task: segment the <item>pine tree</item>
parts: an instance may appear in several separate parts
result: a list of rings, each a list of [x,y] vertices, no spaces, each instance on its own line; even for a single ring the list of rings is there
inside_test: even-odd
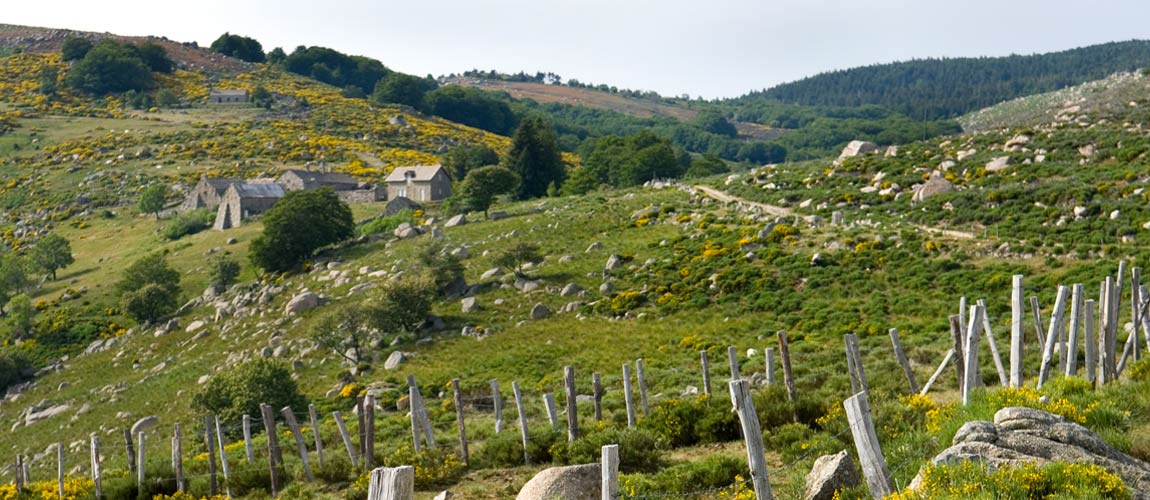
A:
[[[514,135],[511,149],[503,162],[504,166],[519,175],[521,180],[517,195],[517,199],[527,199],[546,195],[550,184],[561,185],[565,177],[564,166],[561,159],[554,128],[540,116],[530,116],[523,120]]]

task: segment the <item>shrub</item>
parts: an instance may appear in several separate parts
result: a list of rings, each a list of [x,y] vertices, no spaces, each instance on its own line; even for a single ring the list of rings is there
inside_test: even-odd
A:
[[[556,460],[566,463],[592,463],[600,461],[602,447],[609,444],[618,444],[620,455],[620,470],[628,472],[648,472],[659,470],[662,444],[653,432],[643,429],[606,429],[593,431],[566,445],[565,453],[553,453]],[[556,448],[562,448],[561,444]]]
[[[271,272],[282,272],[295,268],[307,260],[317,249],[343,241],[354,234],[354,223],[350,209],[329,187],[315,190],[290,191],[264,215],[264,232],[252,242],[250,248],[250,258],[256,266]]]
[[[521,466],[524,462],[524,454],[522,445],[518,433],[504,432],[485,441],[477,453],[473,454],[473,461],[488,467],[496,468]],[[530,438],[528,442],[528,456],[532,464],[548,463],[552,461],[552,453],[553,445],[562,444],[565,435],[549,429],[545,432],[529,433]]]
[[[355,481],[357,476],[356,469],[352,467],[350,461],[337,455],[337,456],[328,456],[322,464],[312,464],[315,477],[325,483],[338,486],[346,486]]]
[[[649,495],[673,495],[689,493],[711,488],[721,488],[737,481],[739,476],[746,473],[748,466],[744,459],[725,455],[716,455],[694,462],[672,466],[651,475],[625,474],[620,477],[620,490],[632,496]]]
[[[379,234],[389,235],[404,222],[411,223],[415,222],[414,212],[411,210],[403,210],[390,216],[383,216],[375,218],[361,225],[357,229],[357,233],[363,236],[367,236]]]
[[[161,236],[169,240],[177,240],[188,235],[195,234],[211,227],[214,221],[214,215],[211,210],[204,209],[182,212],[169,221],[164,227],[161,232]]]
[[[10,386],[21,382],[27,378],[25,375],[31,370],[32,366],[31,362],[24,356],[14,349],[7,352],[0,352],[0,392],[4,391]]]
[[[306,406],[306,401],[299,391],[297,384],[291,377],[291,371],[284,364],[266,359],[260,358],[241,365],[237,368],[220,374],[212,378],[193,396],[192,406],[207,413],[218,415],[221,420],[231,422],[239,422],[244,414],[253,415],[260,415],[260,404],[265,403],[276,409],[287,406],[298,409]],[[234,437],[236,433],[234,429],[227,435]]]
[[[233,497],[247,497],[253,493],[265,491],[271,492],[271,485],[267,460],[262,460],[249,467],[237,467],[230,471],[227,485],[231,490]],[[282,489],[284,481],[289,481],[290,477],[281,470],[278,477]]]
[[[179,306],[176,293],[177,289],[153,283],[148,283],[138,290],[126,293],[122,298],[122,304],[125,312],[130,316],[139,321],[149,322],[158,320],[176,311]]]
[[[212,286],[225,287],[235,284],[241,269],[240,263],[233,258],[226,256],[217,256],[210,261],[209,266],[209,281]]]
[[[1056,463],[1044,465],[1026,464],[1014,467],[1006,466],[991,470],[981,462],[963,461],[956,464],[927,466],[922,472],[923,480],[921,489],[905,491],[887,498],[893,500],[944,499],[966,499],[976,492],[995,498],[1081,498],[1126,500],[1132,497],[1120,478],[1097,465]]]
[[[704,395],[693,400],[681,399],[673,399],[662,402],[654,408],[651,414],[641,422],[640,427],[649,430],[672,448],[692,446],[697,444],[728,441],[739,437],[739,424],[736,416],[726,404],[712,402],[710,397]]]
[[[459,479],[466,470],[466,466],[462,463],[454,451],[446,448],[425,449],[415,453],[410,446],[405,445],[395,450],[392,454],[383,458],[382,462],[385,466],[394,467],[404,465],[412,465],[415,469],[415,485],[417,489],[427,489],[452,483]]]

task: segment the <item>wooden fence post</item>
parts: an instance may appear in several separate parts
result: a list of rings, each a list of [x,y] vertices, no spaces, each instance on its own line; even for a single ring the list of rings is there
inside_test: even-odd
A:
[[[879,500],[893,493],[893,486],[888,468],[879,443],[872,418],[867,393],[863,392],[855,395],[844,401],[844,407],[868,488],[872,498]]]
[[[593,381],[593,389],[594,413],[596,422],[602,421],[602,403],[603,391],[600,373],[594,372],[592,377]]]
[[[461,460],[465,466],[469,465],[469,454],[465,423],[464,418],[464,412],[462,395],[458,377],[451,381],[453,392],[453,402],[456,409],[456,415],[457,425],[461,450]]]
[[[61,442],[56,444],[57,458],[57,471],[58,493],[59,498],[63,499],[65,494],[64,487],[65,471],[63,442]]]
[[[422,435],[421,428],[422,424],[419,417],[418,398],[419,400],[418,389],[414,386],[409,384],[409,401],[408,399],[410,418],[411,432],[413,440],[413,448],[416,453],[420,452],[421,448]]]
[[[296,443],[298,453],[301,460],[307,481],[312,482],[314,478],[309,462],[308,451],[301,430],[291,407],[285,406],[280,410]],[[365,441],[368,452],[371,452],[370,437],[369,435]],[[370,461],[365,453],[365,461],[370,464]],[[372,399],[369,395],[368,400]]]
[[[177,491],[182,492],[186,491],[182,459],[182,424],[177,422],[174,426],[173,437],[173,458],[176,481]]]
[[[342,416],[339,411],[334,411],[332,414],[337,426],[349,457],[350,462],[354,468],[358,469],[359,467],[354,445]]]
[[[943,360],[924,386],[923,386],[919,394],[925,396],[934,383],[943,372],[947,365],[952,359],[955,353],[954,348],[950,348],[947,352]]]
[[[251,437],[251,419],[250,415],[244,414],[242,417],[242,424],[245,447],[245,451],[248,464],[254,463],[254,452]]]
[[[17,454],[15,458],[15,487],[17,494],[24,491],[25,487],[24,466],[23,456],[21,454]]]
[[[700,360],[703,378],[703,390],[705,395],[711,395],[711,386],[708,355],[706,350],[700,350]]]
[[[271,493],[273,497],[277,496],[280,490],[279,485],[278,468],[282,463],[282,459],[279,451],[279,447],[275,421],[272,408],[266,404],[261,404],[260,407],[263,421],[268,442],[269,470]]]
[[[1068,330],[1066,345],[1064,349],[1065,355],[1065,367],[1064,376],[1069,377],[1075,375],[1077,370],[1077,353],[1078,344],[1081,342],[1080,333],[1082,325],[1082,313],[1084,294],[1084,288],[1083,284],[1072,284],[1069,331]]]
[[[734,408],[738,415],[746,445],[751,478],[757,500],[768,500],[773,498],[769,483],[761,428],[758,417],[753,404],[748,381],[739,379],[730,381],[729,388]]]
[[[365,397],[365,429],[364,434],[365,438],[364,451],[364,456],[365,469],[371,469],[374,467],[375,419],[375,409],[376,403],[375,396],[369,393]],[[306,455],[306,449],[303,445],[302,436],[300,440],[301,450]],[[307,465],[305,460],[305,466]]]
[[[959,315],[950,315],[948,318],[949,323],[954,355],[956,359],[955,365],[957,378],[957,387],[961,394],[965,384],[965,346],[962,340],[964,335],[961,332],[963,326]]]
[[[1114,295],[1115,283],[1113,277],[1107,277],[1102,286],[1102,295],[1100,315],[1101,325],[1099,329],[1099,336],[1100,346],[1099,350],[1101,375],[1098,384],[1103,385],[1113,381],[1116,368],[1114,357],[1114,352],[1116,345],[1113,332],[1115,328],[1114,321],[1115,299]]]
[[[1051,369],[1051,365],[1058,338],[1057,332],[1061,328],[1064,314],[1069,293],[1067,287],[1060,285],[1058,288],[1058,293],[1054,309],[1051,316],[1041,362],[1039,379],[1037,385],[1039,389],[1049,377]]]
[[[309,418],[313,432],[318,461],[321,467],[324,465],[324,453],[323,444],[320,431],[320,427],[316,408],[314,404],[309,404]]]
[[[428,448],[435,449],[437,445],[434,436],[433,430],[423,402],[422,396],[415,379],[414,375],[408,375],[407,379],[410,387],[414,388],[415,399],[412,403],[412,409],[418,409],[416,413],[421,427],[422,427],[425,440]]]
[[[961,345],[965,346],[968,341],[967,336],[967,327],[970,320],[967,316],[967,310],[968,306],[967,302],[967,298],[964,296],[960,298],[958,315],[959,317],[959,322],[962,327],[959,332],[961,341]],[[965,350],[962,351],[965,357]]]
[[[137,469],[137,489],[141,490],[146,479],[146,472],[145,433],[143,432],[139,432],[136,437],[137,459],[136,457]]]
[[[737,380],[741,378],[740,369],[735,346],[728,346],[727,350],[731,380]]]
[[[986,336],[996,370],[999,376],[1000,384],[1003,388],[1009,385],[1008,376],[1003,364],[991,326],[991,323],[986,308],[984,299],[979,299],[976,304],[981,310],[983,332]]]
[[[852,373],[850,375],[858,380],[857,389],[852,382],[852,388],[856,393],[859,391],[868,391],[869,388],[861,358],[857,335],[853,334],[846,334],[844,338],[848,359],[848,367]]]
[[[618,495],[618,482],[619,452],[618,445],[612,444],[601,447],[601,500],[615,500]]]
[[[91,464],[90,469],[94,486],[95,500],[103,500],[102,481],[102,471],[99,448],[99,436],[93,432],[90,436],[90,460]]]
[[[1039,300],[1037,296],[1031,296],[1029,299],[1029,303],[1031,308],[1037,340],[1040,350],[1045,350],[1045,337],[1043,332],[1041,312],[1039,305]]]
[[[498,380],[493,379],[488,382],[491,388],[493,401],[493,408],[495,423],[495,433],[497,434],[501,433],[503,425],[503,417],[502,413],[503,407],[503,403],[499,387]]]
[[[133,443],[133,437],[129,428],[125,428],[123,431],[129,471],[129,475],[136,473],[137,468],[136,455]]]
[[[357,434],[359,443],[358,450],[360,456],[363,460],[364,470],[371,471],[370,459],[367,454],[367,438],[366,434],[367,430],[366,419],[365,399],[364,396],[357,396],[355,410],[358,425]],[[417,408],[417,406],[412,406],[412,408]]]
[[[217,470],[215,456],[215,441],[213,438],[213,432],[214,428],[212,424],[212,416],[205,416],[204,421],[205,426],[204,433],[204,442],[208,457],[209,485],[209,496],[215,496],[218,492]]]
[[[521,392],[517,381],[513,381],[512,385],[517,407],[519,424],[524,457],[524,461],[525,465],[530,465],[530,458],[528,448],[529,437],[528,428],[528,424]]]
[[[645,373],[644,360],[640,358],[636,360],[636,372],[637,382],[639,386],[640,394],[640,401],[642,410],[645,417],[650,415],[647,388],[645,382]]]
[[[890,328],[889,333],[896,358],[903,370],[909,384],[911,394],[917,393],[919,389],[912,369],[900,343],[898,328]]]
[[[1134,327],[1132,334],[1134,339],[1130,341],[1132,344],[1132,351],[1133,361],[1138,362],[1141,358],[1137,339],[1139,328],[1141,323],[1140,319],[1142,315],[1142,302],[1143,298],[1141,294],[1141,268],[1134,266],[1131,270],[1131,283],[1132,313],[1131,320]]]
[[[628,428],[633,429],[636,424],[636,419],[632,393],[631,382],[630,364],[626,362],[623,366],[623,378],[624,392],[628,424]]]
[[[413,466],[402,466],[394,468],[381,467],[371,471],[368,492],[368,500],[414,500],[414,493],[415,475]]]
[[[543,396],[545,408],[550,423],[553,428],[557,428],[559,426],[557,414],[556,404],[552,393],[545,393]]]
[[[768,347],[764,348],[765,366],[766,385],[776,385],[775,356],[775,348]]]
[[[1084,368],[1087,381],[1094,385],[1097,378],[1098,345],[1096,335],[1095,313],[1097,309],[1097,303],[1092,299],[1088,299],[1084,301],[1083,313],[1085,366]]]
[[[850,341],[850,334],[844,334],[843,338],[844,344],[846,362],[847,362],[848,377],[851,387],[851,393],[854,394],[861,392],[861,388],[859,382],[859,377],[857,373],[856,362],[852,352]]]
[[[978,348],[980,339],[983,310],[976,305],[970,307],[970,315],[966,338],[965,354],[964,359],[965,364],[964,371],[966,377],[963,384],[962,401],[964,406],[968,404],[971,393],[980,383],[978,364]]]
[[[225,493],[228,498],[232,498],[230,467],[228,461],[227,453],[225,449],[225,441],[218,415],[213,417],[214,422],[215,434],[218,446],[222,470],[224,477]]]
[[[576,385],[574,368],[570,366],[565,366],[564,370],[566,397],[566,403],[568,434],[569,443],[575,441],[579,436],[578,414]]]
[[[1009,386],[1013,388],[1020,388],[1023,383],[1025,371],[1024,366],[1024,330],[1023,325],[1025,313],[1024,292],[1024,275],[1012,275],[1011,309],[1011,322],[1010,367]]]
[[[789,350],[789,345],[785,331],[779,330],[777,334],[779,349],[784,375],[784,383],[786,387],[789,401],[793,403],[797,402],[797,393],[795,386]]]

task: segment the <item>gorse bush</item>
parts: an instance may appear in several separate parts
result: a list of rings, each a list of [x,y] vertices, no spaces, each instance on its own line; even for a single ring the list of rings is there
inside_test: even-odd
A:
[[[166,239],[171,240],[176,240],[188,235],[195,234],[204,230],[210,227],[214,221],[215,215],[211,210],[204,209],[181,212],[168,222],[161,231],[161,235]]]
[[[1010,498],[1015,499],[1102,499],[1123,500],[1130,499],[1131,495],[1119,477],[1096,465],[1056,463],[1044,465],[1028,464],[1000,467],[994,470],[979,462],[963,461],[956,464],[938,465],[929,465],[922,471],[923,479],[921,488],[894,494],[887,500],[939,500]]]
[[[380,235],[389,235],[404,222],[411,223],[415,222],[414,212],[411,210],[402,210],[392,215],[377,217],[357,227],[357,233],[362,236]]]
[[[744,459],[725,455],[714,455],[695,462],[672,466],[649,475],[639,474],[621,474],[619,490],[629,496],[650,495],[669,495],[684,494],[712,488],[720,488],[738,482],[740,474],[746,474],[748,467]]]
[[[711,397],[703,395],[693,399],[672,399],[663,402],[654,407],[651,414],[640,422],[640,427],[651,431],[672,448],[727,441],[739,438],[739,423],[736,415],[730,411],[729,405],[724,402],[712,401]]]
[[[594,463],[600,460],[602,446],[618,443],[620,455],[620,470],[628,472],[653,472],[661,466],[662,449],[664,445],[653,432],[642,429],[620,429],[608,428],[594,430],[565,445],[561,442],[554,446],[552,453],[556,462],[573,464]]]

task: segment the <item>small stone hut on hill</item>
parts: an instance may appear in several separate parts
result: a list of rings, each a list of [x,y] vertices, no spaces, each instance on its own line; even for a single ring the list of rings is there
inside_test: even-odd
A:
[[[205,208],[214,209],[218,207],[222,198],[230,185],[244,182],[240,179],[228,178],[210,178],[205,175],[201,175],[200,179],[191,191],[189,191],[179,209],[183,211]]]
[[[247,90],[224,90],[212,89],[209,94],[209,102],[215,104],[242,104],[250,102],[249,94]]]
[[[387,199],[394,199],[402,197],[417,202],[428,202],[441,201],[451,196],[452,192],[451,179],[441,165],[425,165],[396,167],[386,179],[387,185]]]
[[[237,184],[230,184],[225,193],[217,210],[217,214],[213,229],[220,230],[241,226],[243,219],[263,213],[270,209],[286,194],[283,185],[273,183],[261,184]]]

